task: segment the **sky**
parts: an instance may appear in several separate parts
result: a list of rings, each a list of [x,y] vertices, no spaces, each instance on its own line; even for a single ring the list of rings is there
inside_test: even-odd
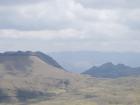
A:
[[[140,0],[0,0],[0,51],[19,50],[28,50],[50,52],[54,52],[75,51],[88,51],[111,52],[140,52]]]

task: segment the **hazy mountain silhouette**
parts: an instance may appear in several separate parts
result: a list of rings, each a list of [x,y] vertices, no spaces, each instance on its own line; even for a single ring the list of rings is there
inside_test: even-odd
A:
[[[108,63],[106,63],[98,67],[95,66],[84,72],[81,74],[87,74],[95,77],[108,78],[115,78],[120,77],[131,76],[135,76],[140,75],[140,68],[138,67],[139,68],[134,68],[127,66],[123,64],[121,64],[115,65],[110,62]]]

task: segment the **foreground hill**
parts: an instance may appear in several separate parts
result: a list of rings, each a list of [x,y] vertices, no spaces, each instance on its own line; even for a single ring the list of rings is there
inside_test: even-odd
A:
[[[52,58],[40,52],[24,52],[18,51],[20,52],[11,52],[1,53],[0,56],[0,102],[7,101],[5,102],[11,101],[15,101],[13,102],[20,101],[26,101],[33,98],[45,95],[49,96],[47,97],[54,95],[48,91],[50,89],[57,88],[57,89],[74,88],[73,85],[70,85],[70,83],[75,83],[74,87],[77,84],[74,82],[72,82],[80,76],[66,71]]]
[[[106,63],[98,67],[95,66],[84,72],[81,74],[87,74],[95,77],[106,78],[116,78],[120,77],[133,76],[140,76],[140,68],[134,68],[127,66],[123,64],[113,65],[115,64],[110,63]]]

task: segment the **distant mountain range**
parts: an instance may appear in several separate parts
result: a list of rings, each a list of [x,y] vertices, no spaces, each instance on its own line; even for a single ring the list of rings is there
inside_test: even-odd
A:
[[[60,63],[58,64],[60,64],[65,68],[67,68],[67,70],[79,73],[83,72],[94,65],[100,65],[108,62],[112,62],[114,64],[124,64],[134,67],[140,66],[140,53],[121,52],[120,53],[118,52],[104,52],[88,51],[80,51],[76,52],[53,52],[48,54]]]
[[[134,68],[127,66],[123,64],[114,65],[113,63],[109,62],[110,63],[106,63],[102,65],[97,67],[95,66],[84,72],[81,74],[87,74],[94,77],[105,78],[116,78],[120,77],[133,76],[140,76],[140,67]]]

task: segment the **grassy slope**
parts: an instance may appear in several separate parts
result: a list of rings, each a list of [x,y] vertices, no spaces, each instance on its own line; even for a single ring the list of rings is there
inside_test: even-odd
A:
[[[71,89],[73,88],[69,87],[66,89],[53,88],[48,90],[49,91],[52,93],[56,93],[56,96],[52,97],[53,98],[48,99],[44,96],[37,99],[33,99],[26,103],[25,105],[140,105],[140,77],[126,77],[128,78],[110,79],[105,79],[87,78],[81,78],[81,83],[78,84],[83,86],[79,86],[79,88]],[[20,105],[20,103],[15,103],[12,105]],[[1,105],[6,105],[6,104],[0,104]],[[7,105],[11,105],[12,104],[8,104]],[[84,82],[86,83],[83,83]]]
[[[122,78],[111,80],[112,79],[100,80],[102,79],[98,80],[95,79],[91,80],[90,78],[90,82],[94,83],[92,84],[94,85],[89,87],[84,88],[80,88],[76,90],[74,90],[70,92],[65,92],[51,100],[45,101],[45,100],[41,102],[32,104],[29,105],[140,105],[140,78],[138,77],[129,77],[127,78]]]
[[[35,57],[30,58],[34,61],[32,73],[28,76],[24,78],[20,78],[23,77],[19,75],[19,78],[18,76],[14,77],[7,74],[3,80],[5,82],[0,81],[0,86],[4,88],[5,87],[10,88],[12,90],[19,88],[39,90],[44,91],[47,89],[47,91],[51,93],[57,94],[49,99],[46,96],[37,98],[38,99],[32,99],[28,102],[25,103],[27,104],[15,103],[9,103],[11,104],[1,103],[0,105],[140,105],[140,77],[132,77],[113,79],[104,79],[85,77],[77,75],[75,75],[71,73],[64,72],[63,70],[57,70],[51,66],[45,64],[39,59]],[[68,87],[61,87],[63,88],[58,87],[48,88],[48,83],[45,82],[49,80],[49,84],[54,84],[55,80],[54,81],[49,78],[50,74],[53,78],[57,77],[57,79],[70,79],[70,83]],[[9,94],[15,94],[14,91],[10,91]],[[0,69],[4,69],[2,64],[1,66],[0,64]],[[70,78],[75,78],[71,80]]]
[[[41,98],[31,100],[24,105],[140,105],[140,77],[126,77],[128,78],[110,79],[105,79],[87,78],[85,79],[83,78],[80,85],[87,85],[85,86],[79,86],[80,88],[71,89],[69,86],[67,89],[61,89],[55,88],[48,90],[53,93],[54,93],[58,94],[57,95],[51,98],[46,100],[46,97],[39,97]],[[17,104],[14,103],[13,105],[20,105],[19,103]],[[5,104],[0,104],[1,105],[7,105]],[[85,83],[85,84],[83,83],[84,81]],[[10,103],[9,105],[11,105]]]

